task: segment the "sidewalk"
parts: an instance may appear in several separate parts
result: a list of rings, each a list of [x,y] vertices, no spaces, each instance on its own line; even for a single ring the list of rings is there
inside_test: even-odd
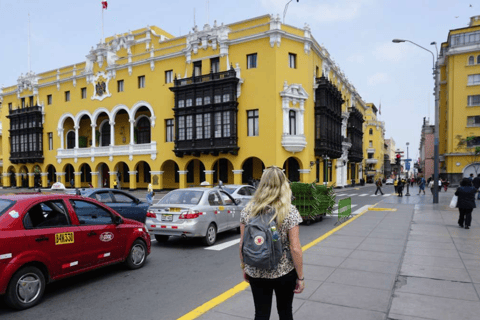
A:
[[[387,319],[410,320],[433,319],[480,319],[480,222],[474,211],[471,230],[460,229],[457,224],[458,210],[447,207],[455,190],[440,193],[440,204],[432,204],[432,194],[417,196],[418,188],[414,187],[409,198],[387,197],[375,209],[393,209],[397,211],[368,211],[325,239],[304,252],[304,270],[306,281],[306,290],[295,297],[293,305],[295,319],[353,319],[364,320]],[[253,299],[249,287],[202,315],[197,319],[212,320],[254,319]],[[278,319],[274,298],[271,319]]]

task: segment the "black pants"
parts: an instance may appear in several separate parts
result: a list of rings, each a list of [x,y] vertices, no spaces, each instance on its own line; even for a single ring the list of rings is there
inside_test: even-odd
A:
[[[473,209],[471,208],[469,209],[459,208],[459,217],[458,224],[462,226],[464,225],[467,226],[471,226],[472,214]]]
[[[380,192],[383,196],[383,193],[380,186],[377,186],[377,188],[375,192],[375,196],[379,190]]]
[[[292,306],[297,276],[295,269],[294,269],[289,273],[279,278],[274,279],[254,278],[250,278],[250,284],[255,306],[255,320],[266,320],[270,319],[273,290],[275,290],[278,314],[280,320],[293,320]]]
[[[398,187],[398,195],[399,197],[403,197],[403,187]]]

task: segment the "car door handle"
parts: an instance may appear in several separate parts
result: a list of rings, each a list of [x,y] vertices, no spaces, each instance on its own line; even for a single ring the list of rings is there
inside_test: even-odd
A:
[[[49,239],[50,238],[43,236],[45,237],[36,238],[35,241],[37,242],[48,241]]]
[[[90,232],[86,235],[88,236],[92,236],[97,235],[97,233],[93,231]]]

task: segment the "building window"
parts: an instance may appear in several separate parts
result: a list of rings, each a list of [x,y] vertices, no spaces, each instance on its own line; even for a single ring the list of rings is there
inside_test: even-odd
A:
[[[71,131],[67,133],[67,149],[73,149],[75,146],[75,132],[73,131]]]
[[[467,126],[480,126],[480,116],[470,116],[468,117],[467,118]]]
[[[108,121],[105,121],[101,128],[100,132],[100,136],[101,146],[108,146],[110,145],[110,141],[111,129],[110,125]]]
[[[202,114],[198,114],[197,113],[195,122],[196,132],[196,139],[203,139],[203,116]]]
[[[369,130],[369,134],[372,135],[373,135],[373,129],[370,128]]]
[[[296,66],[296,59],[297,55],[292,53],[289,53],[289,66],[290,68],[294,68],[295,70]]]
[[[29,105],[31,108],[34,104],[34,98],[35,97],[31,96],[29,98]]]
[[[480,95],[471,95],[469,96],[468,97],[468,106],[480,106]]]
[[[203,123],[204,133],[204,137],[205,139],[209,139],[211,136],[211,115],[209,112],[208,114],[204,114],[203,117],[204,122]]]
[[[187,117],[186,115],[186,139],[188,140],[192,140],[193,138],[193,117],[192,115],[188,115]]]
[[[257,68],[257,53],[253,53],[255,54],[251,54],[247,55],[247,69],[253,68]]]
[[[224,111],[223,114],[223,137],[230,137],[231,133],[230,132],[230,111]]]
[[[167,70],[169,71],[165,71],[165,83],[172,83],[173,81],[173,70]]]
[[[10,111],[12,108],[12,103],[8,103],[8,107]]]
[[[166,142],[173,142],[174,138],[174,119],[167,119],[165,120],[166,134]]]
[[[193,63],[193,76],[200,76],[202,73],[202,63],[201,61],[197,61]]]
[[[21,98],[21,107],[23,108],[27,107],[26,106],[25,98]]]
[[[369,142],[369,147],[372,148],[373,146],[373,142],[371,139]]]
[[[178,108],[182,108],[185,107],[185,101],[183,100],[179,100],[178,103]]]
[[[468,61],[468,65],[474,65],[474,56],[470,56]]]
[[[139,76],[138,79],[138,88],[145,88],[145,76],[143,75],[144,76]]]
[[[51,132],[49,132],[48,135],[49,150],[53,150],[53,133]]]
[[[216,112],[214,115],[214,122],[215,138],[219,138],[222,137],[222,126],[221,122],[222,118],[222,113],[220,112]]]
[[[480,64],[480,55],[478,55],[477,58],[477,64]]]
[[[258,136],[259,134],[259,125],[258,121],[259,117],[258,109],[256,110],[248,110],[247,113],[247,135],[250,136]]]
[[[219,95],[215,95],[214,98],[214,103],[221,103],[221,96]]]
[[[210,59],[211,65],[211,71],[212,73],[216,73],[220,72],[219,63],[219,58],[217,57],[218,58],[214,58]]]
[[[186,99],[186,107],[191,107],[192,105],[192,99],[190,98],[191,99]]]
[[[136,143],[139,144],[146,144],[151,142],[151,125],[149,119],[146,117],[141,117],[137,123],[137,131],[138,131],[137,135],[137,139]]]
[[[289,112],[289,134],[292,135],[296,135],[296,112],[292,110],[290,111]]]
[[[86,99],[87,97],[87,89],[88,88],[84,87],[82,88],[81,89],[81,99]]]
[[[223,97],[223,102],[229,102],[230,100],[230,94],[224,94]]]
[[[70,101],[70,91],[65,91],[65,101],[68,101],[66,102]]]
[[[47,96],[47,105],[51,105],[52,103],[52,95],[50,94],[48,95]]]
[[[468,85],[480,85],[480,74],[475,74],[473,75],[468,75]]]
[[[196,98],[196,106],[201,106],[202,104],[202,98],[200,97],[198,98]]]
[[[117,92],[124,92],[124,80],[118,80],[117,83]]]
[[[480,145],[480,137],[478,136],[474,137],[471,137],[473,138],[467,140],[467,147],[471,147],[478,146]]]
[[[204,99],[204,104],[206,105],[211,103],[211,99],[210,96],[205,96]]]
[[[179,116],[178,119],[178,140],[181,141],[185,140],[185,117],[183,116]]]

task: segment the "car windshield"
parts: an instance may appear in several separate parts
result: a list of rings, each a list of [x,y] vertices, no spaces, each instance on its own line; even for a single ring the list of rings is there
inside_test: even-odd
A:
[[[16,201],[9,200],[3,199],[1,199],[0,202],[0,216],[4,214],[10,207],[14,205]]]
[[[235,188],[224,187],[221,189],[229,193],[230,194],[231,194],[237,189]]]
[[[174,204],[178,205],[185,204],[195,205],[198,204],[203,195],[203,191],[180,190],[176,190],[169,193],[158,202],[158,204]]]

